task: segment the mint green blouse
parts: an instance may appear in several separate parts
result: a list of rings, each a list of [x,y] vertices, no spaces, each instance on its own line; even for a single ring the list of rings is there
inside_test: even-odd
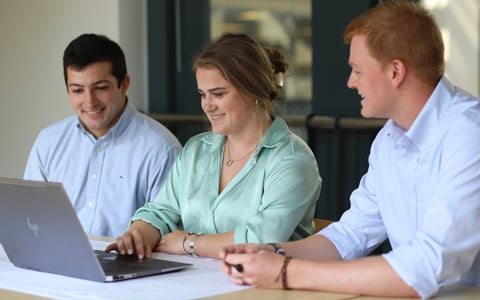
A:
[[[320,193],[321,181],[315,157],[306,143],[300,138],[290,131],[284,120],[276,117],[267,131],[251,158],[223,190],[218,195],[222,159],[224,152],[225,136],[207,132],[192,137],[185,145],[171,169],[166,181],[156,198],[137,210],[130,221],[143,220],[159,229],[162,235],[177,229],[182,229],[189,232],[212,234],[234,231],[234,243],[258,242],[263,243],[301,239],[312,234],[314,229],[313,220],[315,205]]]

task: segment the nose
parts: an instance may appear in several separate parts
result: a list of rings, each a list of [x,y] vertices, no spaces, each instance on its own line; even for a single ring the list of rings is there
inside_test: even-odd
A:
[[[215,102],[212,96],[206,95],[204,95],[202,99],[202,106],[204,110],[205,111],[209,111],[214,110],[215,106]]]
[[[356,85],[354,81],[352,71],[349,75],[347,82],[347,87],[351,89],[355,89],[356,87]]]
[[[94,107],[96,106],[98,102],[95,95],[94,91],[93,91],[90,89],[86,89],[85,91],[85,95],[84,102],[86,103],[88,107]]]

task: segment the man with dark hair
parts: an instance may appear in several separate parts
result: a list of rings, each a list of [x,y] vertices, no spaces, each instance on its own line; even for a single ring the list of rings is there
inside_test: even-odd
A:
[[[123,51],[117,43],[102,35],[84,34],[71,41],[64,52],[63,61],[64,76],[68,95],[72,106],[76,114],[49,126],[41,131],[34,144],[29,157],[24,176],[25,179],[58,182],[63,184],[86,232],[93,235],[119,236],[128,228],[130,218],[138,208],[156,196],[181,148],[181,144],[171,132],[158,122],[135,110],[126,95],[130,82]]]

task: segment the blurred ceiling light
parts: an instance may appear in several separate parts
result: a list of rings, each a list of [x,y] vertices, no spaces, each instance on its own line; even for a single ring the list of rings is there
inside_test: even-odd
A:
[[[421,2],[423,5],[427,10],[442,9],[446,8],[449,4],[449,0],[422,0]]]
[[[300,37],[307,38],[311,37],[312,33],[311,27],[307,26],[303,26],[301,27],[297,27],[296,30],[296,35]]]
[[[235,23],[227,22],[229,23],[226,23],[222,24],[224,33],[225,32],[245,32],[246,30],[245,26],[243,24]]]
[[[248,10],[250,11],[245,11],[238,14],[238,19],[242,21],[263,21],[269,18],[269,16],[270,16],[268,12],[255,10]]]

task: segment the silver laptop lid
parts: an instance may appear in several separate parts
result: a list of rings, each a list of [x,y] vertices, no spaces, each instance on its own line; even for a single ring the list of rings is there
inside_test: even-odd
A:
[[[93,250],[86,234],[83,229],[63,187],[60,183],[51,183],[13,179],[0,179],[0,242],[11,262],[19,267],[96,281],[116,281],[178,271],[193,266],[191,264],[159,259],[144,259],[140,260],[135,256],[124,256],[97,250]]]
[[[87,236],[82,227],[63,187],[60,183],[52,183],[0,178],[0,241],[11,262],[18,267],[97,281],[104,281],[105,275],[94,253]]]

